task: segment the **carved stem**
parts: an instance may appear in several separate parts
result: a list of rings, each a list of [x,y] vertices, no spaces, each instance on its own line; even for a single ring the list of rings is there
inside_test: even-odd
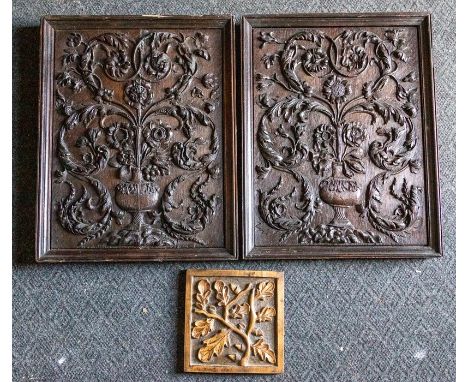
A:
[[[228,303],[225,308],[224,313],[224,319],[227,320],[228,312],[231,306],[233,305],[241,298],[250,290],[252,289],[252,284],[248,284],[246,288],[240,292],[239,293],[238,295],[229,302]]]
[[[339,122],[338,124],[337,122],[335,130],[336,136],[336,155],[337,155],[336,159],[338,163],[340,163],[342,159],[343,155],[342,150],[342,143],[343,145],[342,138],[342,126]]]
[[[249,322],[246,333],[246,350],[241,360],[240,361],[240,366],[246,366],[248,363],[250,358],[251,352],[250,335],[254,327],[256,319],[256,316],[254,302],[254,291],[252,288],[249,298],[250,311],[249,314]]]
[[[137,122],[136,131],[137,135],[136,150],[136,154],[137,166],[138,170],[136,171],[141,171],[141,128],[142,130],[141,121],[141,105],[138,105],[137,114]]]
[[[193,311],[198,314],[203,315],[208,318],[211,318],[217,320],[237,334],[247,343],[248,342],[248,338],[246,334],[240,330],[233,324],[227,320],[217,314],[210,313],[203,310],[197,309]]]

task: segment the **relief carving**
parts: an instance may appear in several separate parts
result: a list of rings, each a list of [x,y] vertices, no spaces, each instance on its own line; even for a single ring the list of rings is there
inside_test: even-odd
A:
[[[78,247],[84,247],[93,240],[94,245],[115,246],[144,246],[173,247],[180,243],[206,244],[199,234],[205,230],[222,206],[222,195],[218,192],[221,168],[219,164],[221,138],[210,115],[220,105],[220,81],[217,75],[203,70],[203,62],[211,61],[209,36],[199,32],[189,34],[146,31],[137,38],[121,33],[105,33],[88,39],[79,33],[71,33],[67,39],[59,73],[56,77],[56,107],[62,118],[56,141],[56,149],[59,165],[55,172],[55,182],[63,184],[63,192],[68,194],[57,202],[57,217],[62,227],[79,238]]]
[[[281,233],[276,240],[280,243],[293,236],[298,244],[346,244],[400,242],[422,224],[422,185],[409,184],[405,174],[417,174],[421,167],[420,144],[413,121],[419,113],[417,74],[413,69],[402,74],[400,67],[411,59],[408,51],[405,30],[388,29],[381,34],[359,30],[343,30],[334,36],[320,31],[301,31],[288,36],[274,31],[260,31],[254,36],[265,72],[255,72],[257,96],[256,105],[262,109],[257,127],[256,142],[260,155],[256,166],[259,216],[268,227]],[[358,226],[348,218],[350,208],[356,209],[362,222]],[[324,221],[323,213],[324,203],[333,209],[334,217]],[[390,212],[381,207],[385,200],[392,200],[396,207]],[[372,179],[365,179],[370,167],[374,167]],[[270,176],[273,187],[262,185]],[[261,51],[267,48],[269,52],[262,55]]]
[[[281,365],[282,360],[278,360],[278,346],[282,346],[282,341],[279,337],[279,327],[283,324],[282,307],[277,306],[282,303],[282,286],[278,286],[276,277],[280,277],[278,273],[270,272],[274,277],[261,276],[262,272],[242,271],[221,271],[218,275],[216,270],[206,271],[188,271],[187,297],[190,299],[186,303],[188,325],[186,335],[191,337],[186,339],[186,356],[190,360],[189,365],[196,365],[198,369],[189,371],[213,371],[206,369],[214,365],[225,367],[218,372],[235,372],[242,368],[246,372],[274,372],[275,368]]]

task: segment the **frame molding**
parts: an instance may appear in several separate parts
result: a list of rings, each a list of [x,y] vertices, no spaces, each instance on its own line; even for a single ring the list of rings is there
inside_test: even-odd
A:
[[[427,13],[364,13],[348,14],[318,13],[312,14],[267,15],[248,15],[241,18],[241,50],[243,55],[241,65],[241,85],[242,121],[240,153],[242,178],[240,184],[242,196],[240,207],[242,227],[240,250],[243,259],[341,259],[364,258],[370,259],[399,258],[420,258],[441,256],[442,252],[438,150],[433,65],[431,51],[431,15]],[[253,28],[333,27],[338,25],[353,26],[415,26],[418,30],[418,35],[422,115],[422,123],[426,200],[426,216],[428,237],[427,246],[381,245],[305,245],[256,247],[254,242],[255,200],[253,187],[254,181],[253,155],[254,151],[253,100],[252,44]]]
[[[188,269],[185,273],[185,311],[184,334],[184,372],[205,373],[268,374],[278,374],[284,372],[284,276],[283,272],[269,271],[227,270],[220,270],[216,269],[208,270]],[[194,277],[219,277],[258,278],[272,278],[276,280],[275,302],[276,308],[276,334],[277,364],[269,366],[238,366],[208,365],[191,365],[191,358],[192,346],[191,339],[192,317],[193,281]]]
[[[127,261],[190,261],[213,260],[235,260],[238,256],[237,226],[238,222],[237,201],[237,179],[231,175],[237,173],[236,151],[237,143],[235,107],[236,106],[235,67],[236,59],[234,33],[234,21],[232,15],[206,16],[49,16],[42,18],[40,32],[40,74],[38,148],[38,167],[36,213],[36,262]],[[51,110],[54,97],[54,46],[56,30],[105,29],[168,28],[173,29],[184,28],[221,29],[223,43],[223,93],[222,97],[223,113],[223,143],[224,189],[223,193],[224,205],[224,224],[225,248],[142,248],[54,249],[50,246],[51,234],[50,224],[53,213],[51,203],[51,193],[52,135],[53,131]]]

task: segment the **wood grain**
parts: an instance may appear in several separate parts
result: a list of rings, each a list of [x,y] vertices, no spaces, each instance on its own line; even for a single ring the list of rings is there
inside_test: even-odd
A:
[[[187,270],[186,275],[184,354],[184,371],[202,373],[250,373],[275,374],[284,372],[284,277],[282,272],[223,270]]]
[[[43,18],[41,29],[41,82],[36,240],[36,261],[64,261],[227,260],[237,258],[237,207],[236,170],[236,147],[234,67],[235,60],[233,20],[231,16],[82,16],[53,16]]]
[[[431,45],[430,14],[334,14],[245,16],[242,21],[241,43],[243,55],[241,73],[243,122],[241,153],[242,162],[241,253],[245,259],[394,258],[439,256],[442,252],[441,241],[437,142]]]

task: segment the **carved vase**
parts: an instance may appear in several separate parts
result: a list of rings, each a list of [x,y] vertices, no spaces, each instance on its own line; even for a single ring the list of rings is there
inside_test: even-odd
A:
[[[134,177],[131,181],[125,181],[118,184],[115,190],[115,200],[117,205],[123,210],[132,214],[133,218],[127,229],[133,229],[138,230],[143,222],[144,213],[155,209],[159,198],[159,188],[155,183],[145,181],[142,179],[140,171],[137,171]]]
[[[321,181],[319,185],[319,194],[322,200],[333,207],[334,211],[334,216],[332,220],[328,225],[339,227],[352,227],[352,224],[346,216],[346,210],[350,207],[357,205],[359,203],[361,195],[361,186],[354,180],[346,178],[342,173],[342,163],[334,163],[332,169],[332,176]]]

